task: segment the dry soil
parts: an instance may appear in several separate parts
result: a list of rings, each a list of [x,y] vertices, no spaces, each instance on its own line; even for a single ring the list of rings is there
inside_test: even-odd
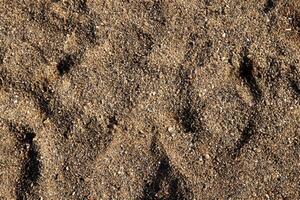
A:
[[[0,199],[45,199],[163,200],[250,199],[296,200],[300,198],[300,0],[84,0],[0,0]]]

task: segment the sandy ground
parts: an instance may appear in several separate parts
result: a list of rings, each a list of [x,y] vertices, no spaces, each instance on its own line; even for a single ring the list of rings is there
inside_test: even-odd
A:
[[[0,199],[55,199],[154,200],[251,199],[296,200],[300,198],[300,0],[294,0],[59,0],[0,0]]]

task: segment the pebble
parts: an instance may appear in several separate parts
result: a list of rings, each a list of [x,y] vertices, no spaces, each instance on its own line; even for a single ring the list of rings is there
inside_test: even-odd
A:
[[[203,157],[201,155],[199,158],[200,163],[201,162],[203,161]]]
[[[204,158],[208,160],[209,158],[210,160],[210,155],[208,154],[203,155],[206,157]]]
[[[168,132],[172,133],[174,130],[174,128],[172,127],[168,127]]]

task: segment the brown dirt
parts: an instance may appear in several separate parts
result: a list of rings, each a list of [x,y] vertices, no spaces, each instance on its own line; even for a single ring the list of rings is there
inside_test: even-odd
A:
[[[300,0],[146,0],[1,0],[0,5],[0,199],[131,199],[135,200],[168,199],[300,199]]]

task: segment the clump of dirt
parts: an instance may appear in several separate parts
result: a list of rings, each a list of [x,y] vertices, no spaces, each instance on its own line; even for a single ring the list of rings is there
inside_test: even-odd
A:
[[[0,199],[188,199],[300,199],[300,193],[300,40],[300,4],[298,0],[261,0],[257,1],[217,0],[177,0],[173,1],[155,0],[132,1],[128,0],[45,0],[33,1],[1,0],[0,8]]]

